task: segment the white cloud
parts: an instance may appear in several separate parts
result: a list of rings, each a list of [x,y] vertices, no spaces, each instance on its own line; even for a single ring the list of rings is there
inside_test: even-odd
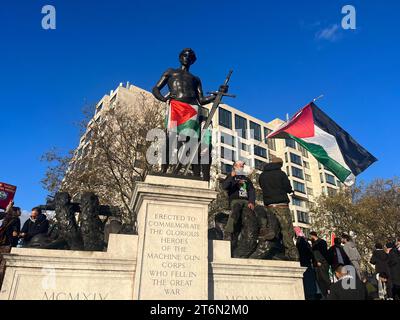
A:
[[[338,24],[335,24],[328,27],[317,32],[315,36],[317,40],[325,40],[333,42],[339,39],[340,37],[340,28]]]

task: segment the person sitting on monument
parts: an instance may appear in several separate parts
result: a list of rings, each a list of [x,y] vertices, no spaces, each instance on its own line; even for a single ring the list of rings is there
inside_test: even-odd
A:
[[[20,238],[23,238],[25,244],[29,243],[35,235],[43,234],[47,234],[49,226],[49,222],[47,219],[46,215],[44,215],[39,207],[34,207],[31,211],[31,215],[29,219],[25,222],[21,230]]]
[[[208,230],[208,240],[223,240],[224,236],[225,228],[228,221],[229,215],[222,212],[218,212],[214,217],[214,227],[209,229]]]
[[[224,239],[232,241],[233,256],[238,257],[243,257],[250,254],[254,249],[254,247],[241,250],[234,251],[239,234],[241,233],[242,244],[245,246],[251,246],[256,244],[255,228],[257,228],[257,224],[256,217],[254,212],[256,196],[255,189],[252,182],[246,175],[244,171],[244,167],[245,165],[243,161],[236,161],[233,166],[232,172],[228,175],[222,183],[222,187],[228,194],[231,211],[225,230]]]
[[[2,212],[0,213],[0,217],[3,221],[0,227],[0,246],[7,246],[14,247],[17,245],[19,232],[20,232],[20,227],[21,223],[20,222],[21,210],[19,207],[15,207],[13,201],[10,201],[4,213]]]
[[[281,229],[281,239],[285,248],[285,253],[288,258],[292,260],[298,261],[298,252],[294,243],[295,234],[294,232],[291,213],[288,206],[289,202],[288,194],[294,193],[293,192],[291,185],[286,173],[281,170],[284,161],[280,158],[274,158],[271,162],[265,165],[259,179],[259,183],[262,190],[264,205],[276,215],[280,223]]]

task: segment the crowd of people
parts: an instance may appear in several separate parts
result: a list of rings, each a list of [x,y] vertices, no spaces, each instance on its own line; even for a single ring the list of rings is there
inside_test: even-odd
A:
[[[0,227],[0,246],[3,247],[17,247],[15,246],[29,243],[33,237],[39,234],[47,234],[49,227],[49,222],[46,216],[39,207],[32,208],[30,216],[24,223],[21,229],[21,220],[20,219],[21,213],[21,208],[14,206],[14,202],[11,201],[4,212],[0,212],[0,220],[4,220],[3,221]]]
[[[310,239],[306,239],[300,230],[296,230],[296,245],[299,251],[300,257],[300,265],[307,268],[304,278],[304,285],[306,298],[311,299],[320,298],[336,300],[344,300],[348,299],[361,300],[386,300],[393,299],[400,300],[399,288],[400,266],[400,238],[388,243],[384,246],[381,244],[377,244],[370,260],[371,265],[375,265],[375,272],[372,274],[361,271],[361,256],[358,251],[352,238],[347,234],[343,234],[341,238],[336,237],[332,246],[328,248],[327,242],[318,236],[316,232],[310,232]]]
[[[21,214],[21,209],[15,206],[12,200],[8,205],[4,212],[0,212],[0,219],[2,223],[0,227],[0,284],[2,283],[5,267],[5,262],[2,255],[6,253],[9,253],[12,247],[19,247],[23,245],[27,245],[35,236],[42,234],[47,234],[49,227],[49,221],[40,208],[36,207],[31,210],[30,216],[24,223],[21,229],[21,222],[20,218]]]
[[[303,279],[305,298],[309,300],[322,299],[335,300],[400,299],[400,238],[390,242],[385,245],[377,244],[370,261],[371,265],[375,265],[375,273],[371,275],[361,270],[361,256],[352,238],[347,233],[335,238],[331,246],[314,231],[310,232],[309,237],[305,236],[301,228],[293,226],[289,204],[288,194],[293,193],[288,177],[281,169],[283,162],[281,158],[274,158],[271,163],[266,164],[259,178],[259,183],[263,197],[264,206],[256,205],[256,193],[253,183],[244,172],[244,164],[241,160],[235,162],[232,171],[222,183],[223,189],[227,192],[231,211],[229,215],[222,212],[215,214],[215,227],[210,229],[208,235],[210,240],[225,240],[231,242],[232,257],[239,258],[286,260],[299,261],[301,266],[306,268]]]
[[[352,239],[347,233],[335,238],[331,246],[314,231],[310,232],[307,238],[301,229],[293,226],[288,197],[293,191],[286,173],[281,170],[283,162],[281,158],[274,158],[271,163],[266,164],[259,178],[259,182],[262,193],[264,206],[256,205],[256,193],[254,185],[245,172],[245,164],[241,161],[236,161],[231,172],[222,183],[223,189],[227,192],[231,210],[229,215],[222,212],[215,215],[215,227],[208,230],[209,240],[230,240],[232,256],[236,258],[267,259],[299,261],[300,265],[306,268],[303,277],[305,299],[329,299],[333,300],[350,299],[378,299],[382,300],[393,299],[400,300],[400,237],[385,244],[377,243],[369,263],[375,266],[375,272],[371,277],[361,270],[361,256]],[[10,202],[5,211],[0,213],[1,224],[0,229],[0,283],[4,266],[4,261],[1,256],[2,253],[8,253],[12,247],[28,246],[38,236],[47,234],[49,230],[49,220],[39,207],[32,208],[30,216],[21,227],[21,209]]]

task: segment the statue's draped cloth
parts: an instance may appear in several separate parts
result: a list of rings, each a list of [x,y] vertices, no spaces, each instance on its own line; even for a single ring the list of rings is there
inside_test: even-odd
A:
[[[168,104],[166,116],[166,127],[169,132],[175,132],[178,134],[183,134],[194,138],[198,138],[200,133],[199,114],[199,106],[197,105],[190,104],[180,101],[171,99]]]

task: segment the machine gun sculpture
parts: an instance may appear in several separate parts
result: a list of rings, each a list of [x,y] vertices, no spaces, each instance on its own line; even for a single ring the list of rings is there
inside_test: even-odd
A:
[[[47,235],[38,235],[32,238],[27,246],[54,249],[63,249],[93,251],[102,251],[104,247],[104,224],[98,216],[113,216],[119,214],[119,208],[105,205],[100,205],[98,197],[92,192],[83,192],[79,202],[72,202],[70,195],[66,192],[58,192],[55,196],[44,205],[39,206],[42,210],[51,211],[55,211],[55,221],[52,226]]]

